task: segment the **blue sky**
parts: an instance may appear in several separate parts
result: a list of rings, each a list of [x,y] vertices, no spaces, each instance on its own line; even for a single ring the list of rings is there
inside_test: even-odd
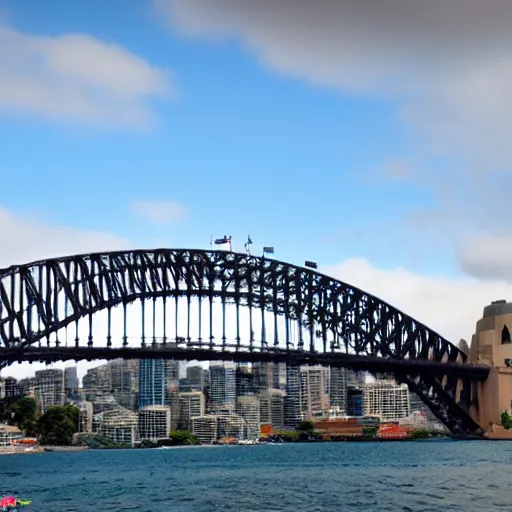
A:
[[[510,123],[508,95],[496,85],[508,78],[508,64],[498,67],[492,58],[509,32],[492,4],[483,19],[479,3],[469,0],[467,9],[453,16],[439,3],[421,12],[396,10],[397,1],[368,3],[368,13],[348,2],[271,2],[180,0],[121,0],[78,2],[27,0],[0,0],[0,237],[0,266],[61,254],[125,247],[208,247],[210,236],[233,235],[235,249],[242,250],[246,235],[251,233],[256,254],[263,245],[275,245],[277,258],[295,263],[315,259],[324,270],[389,300],[452,337],[469,335],[482,307],[497,294],[509,294],[508,254],[512,248],[506,207],[494,198],[510,188],[508,145],[504,136]],[[441,321],[445,308],[469,300],[465,317]],[[475,23],[483,30],[466,45],[467,33]],[[479,69],[485,70],[486,81],[480,81]],[[415,33],[419,19],[425,26]]]

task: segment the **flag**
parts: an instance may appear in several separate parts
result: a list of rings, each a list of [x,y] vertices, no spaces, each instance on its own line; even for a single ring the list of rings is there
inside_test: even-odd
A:
[[[309,261],[305,261],[305,266],[310,268],[317,269],[317,263],[315,262]]]
[[[263,247],[263,252],[266,253],[273,254],[274,252],[274,247]]]
[[[248,234],[247,241],[244,245],[247,252],[248,254],[249,252],[249,246],[253,243],[251,238]]]
[[[230,242],[231,241],[231,237],[224,236],[224,237],[219,239],[215,239],[214,243],[217,245],[225,244]]]

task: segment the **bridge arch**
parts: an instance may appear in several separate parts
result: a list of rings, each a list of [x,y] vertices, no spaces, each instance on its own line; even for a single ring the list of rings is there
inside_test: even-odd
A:
[[[228,304],[248,308],[249,312],[261,311],[261,336],[254,334],[251,320],[249,340],[243,340],[238,329],[234,344],[228,344],[224,333],[219,342],[213,335],[210,322],[205,336],[193,341],[189,336],[173,339],[164,335],[160,346],[169,344],[189,350],[210,351],[213,359],[224,357],[278,358],[291,361],[312,360],[329,361],[333,366],[360,365],[372,360],[374,371],[392,369],[398,381],[407,383],[453,432],[475,432],[480,430],[467,414],[472,402],[473,381],[482,378],[483,372],[467,365],[467,355],[437,333],[378,298],[357,288],[313,270],[271,259],[231,252],[182,249],[159,249],[87,254],[44,260],[0,270],[0,340],[5,361],[10,353],[19,358],[41,343],[58,348],[59,342],[50,338],[61,329],[88,317],[91,326],[94,313],[106,310],[108,315],[108,332],[102,348],[111,349],[110,319],[112,309],[121,306],[126,314],[127,305],[139,301],[144,309],[145,301],[161,299],[165,305],[168,300],[183,298],[189,303],[196,300],[211,310],[214,300],[220,300],[223,308]],[[299,327],[296,340],[286,328],[283,339],[266,339],[265,317],[267,313],[296,323]],[[85,347],[94,348],[95,342],[90,331]],[[83,345],[77,335],[74,348],[78,351]],[[125,331],[122,348],[127,347]],[[147,349],[143,335],[142,348]]]

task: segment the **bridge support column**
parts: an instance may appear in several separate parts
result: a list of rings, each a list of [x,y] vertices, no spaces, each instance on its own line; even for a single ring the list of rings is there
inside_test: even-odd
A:
[[[505,411],[511,412],[512,406],[512,304],[505,301],[497,301],[484,308],[483,317],[477,322],[476,331],[472,338],[470,353],[470,359],[471,363],[491,366],[491,370],[487,379],[476,384],[476,403],[472,406],[470,411],[473,418],[482,428],[486,432],[486,437],[494,439],[512,439],[512,430],[505,430],[501,425],[501,414]]]

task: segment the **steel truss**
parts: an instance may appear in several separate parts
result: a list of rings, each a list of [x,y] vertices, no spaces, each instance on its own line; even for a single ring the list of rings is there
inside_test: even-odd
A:
[[[474,399],[474,381],[485,379],[490,369],[469,365],[466,354],[432,330],[379,299],[352,286],[314,271],[274,260],[230,252],[176,249],[88,254],[41,261],[0,270],[0,339],[6,362],[23,357],[23,351],[30,353],[33,347],[42,343],[56,351],[62,344],[56,336],[59,330],[76,323],[75,347],[77,355],[84,346],[78,336],[78,320],[89,318],[88,348],[96,347],[92,334],[93,315],[106,309],[108,316],[106,339],[99,347],[107,349],[112,347],[111,312],[114,307],[122,306],[124,315],[123,348],[128,346],[126,324],[127,305],[139,301],[143,310],[141,349],[169,347],[168,357],[180,357],[172,347],[182,349],[182,357],[190,357],[190,350],[205,350],[215,359],[237,354],[236,359],[259,360],[274,358],[297,362],[301,355],[335,366],[356,364],[348,362],[351,357],[358,357],[358,367],[364,366],[363,358],[382,361],[382,371],[386,364],[401,382],[406,382],[452,432],[460,434],[478,434],[482,431],[467,413]],[[179,298],[186,298],[189,314],[186,338],[178,336],[177,329],[174,338],[166,332],[165,316],[169,302],[175,301],[177,314]],[[199,313],[199,338],[192,340],[190,334],[190,306],[192,299],[210,310],[209,324],[204,330]],[[228,303],[236,306],[236,339],[230,344],[225,333],[225,308]],[[215,299],[220,299],[223,309],[221,341],[214,336],[212,306]],[[276,327],[278,316],[286,319],[285,339],[279,339],[278,328],[273,329],[273,339],[268,339],[266,325],[269,311],[273,315]],[[160,298],[164,305],[164,333],[160,342],[155,336],[155,302]],[[239,315],[239,307],[249,308],[249,337],[242,336]],[[144,309],[148,300],[153,306],[152,336],[146,336]],[[254,314],[261,315],[259,336],[253,331]],[[289,325],[293,321],[298,327],[298,337],[293,337]],[[62,357],[74,358],[69,350]],[[378,361],[373,368],[380,370]]]

